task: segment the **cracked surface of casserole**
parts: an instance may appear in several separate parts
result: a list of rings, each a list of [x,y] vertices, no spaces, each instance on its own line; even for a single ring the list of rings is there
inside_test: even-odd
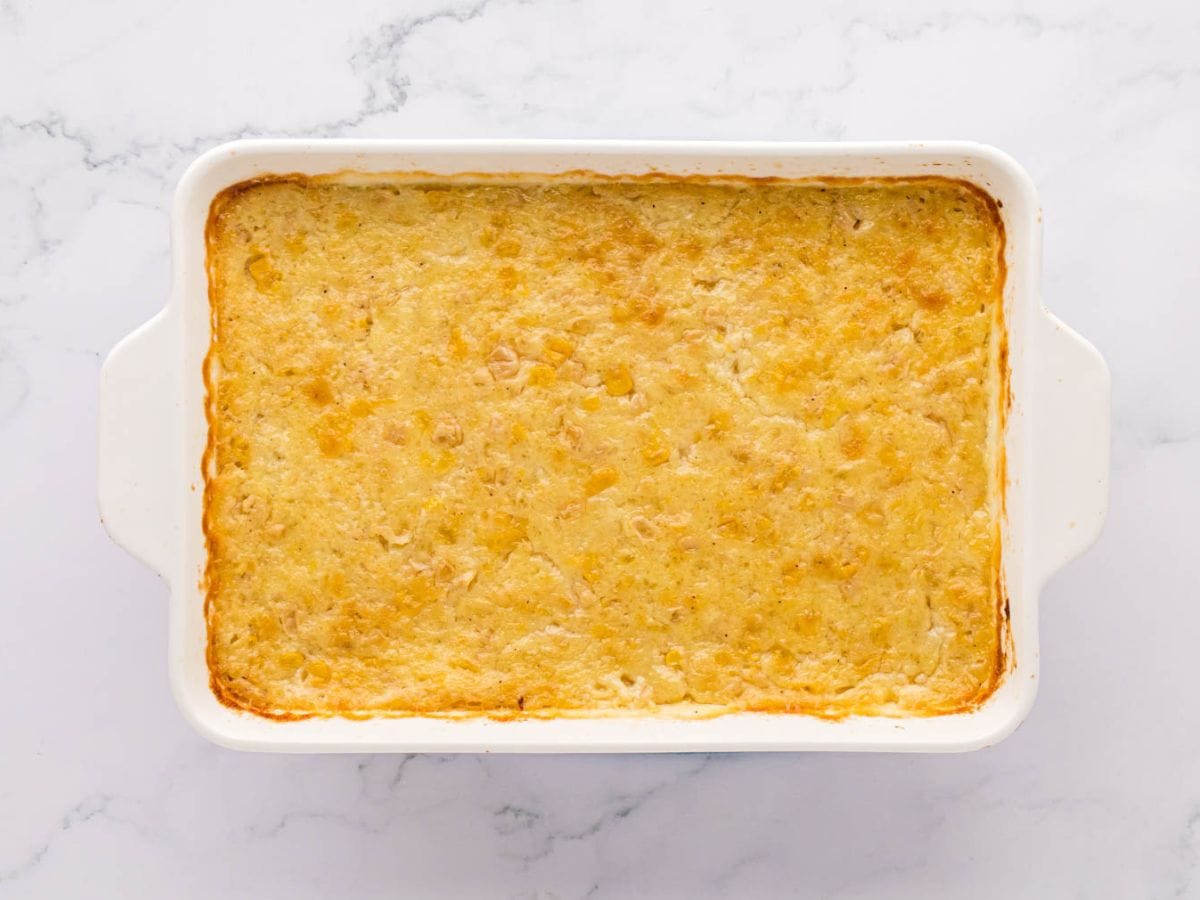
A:
[[[922,715],[969,709],[991,694],[1003,668],[1003,606],[999,584],[1002,229],[990,200],[972,187],[945,179],[822,184],[580,179],[515,182],[276,178],[236,186],[214,201],[207,234],[214,339],[208,363],[210,442],[206,463],[208,657],[214,689],[226,703],[268,715],[411,712],[555,715],[620,710]]]

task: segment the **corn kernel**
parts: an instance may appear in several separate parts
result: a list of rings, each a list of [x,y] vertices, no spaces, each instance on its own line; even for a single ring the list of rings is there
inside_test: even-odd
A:
[[[579,557],[577,561],[581,575],[589,584],[593,584],[599,579],[601,570],[601,565],[599,557],[595,553],[589,552]]]
[[[616,323],[624,323],[634,318],[639,312],[639,307],[637,303],[633,301],[626,300],[614,303],[610,313],[612,321]]]
[[[282,277],[280,273],[272,264],[269,258],[265,253],[260,252],[251,256],[247,261],[245,269],[259,291],[266,292],[273,291],[279,284]]]
[[[869,631],[871,640],[874,645],[878,647],[886,647],[890,643],[892,630],[891,623],[886,619],[877,619],[870,627]]]
[[[573,344],[561,337],[552,335],[547,337],[544,343],[542,358],[548,365],[558,366],[572,356],[574,349]]]
[[[319,685],[327,683],[330,679],[332,673],[328,664],[319,659],[309,660],[306,666],[306,670],[309,680],[313,683]]]
[[[770,485],[772,492],[778,492],[783,490],[794,483],[797,479],[800,473],[796,466],[789,464],[783,464],[776,470],[771,479]]]
[[[456,326],[451,329],[449,339],[450,351],[454,359],[459,360],[465,360],[469,354],[470,348],[468,343],[465,339],[460,328]]]
[[[492,351],[487,361],[487,367],[494,379],[498,381],[515,377],[520,369],[520,359],[517,353],[508,346],[500,344]]]
[[[744,524],[739,516],[735,515],[725,515],[720,518],[718,522],[717,529],[722,535],[733,537],[739,537],[745,534]]]
[[[729,430],[732,423],[732,418],[731,413],[727,410],[719,409],[713,411],[709,418],[708,423],[714,431],[721,432]]]
[[[350,452],[354,449],[354,444],[349,435],[347,424],[339,417],[326,415],[314,426],[319,450],[324,456],[334,458],[343,456]]]
[[[432,432],[432,440],[436,443],[449,447],[455,447],[461,445],[464,439],[463,429],[456,418],[448,413],[444,413],[439,416],[436,424]]]
[[[490,527],[483,536],[483,542],[488,549],[496,553],[503,554],[510,553],[527,535],[528,523],[526,519],[513,516],[507,513],[496,513]]]
[[[498,241],[494,247],[494,251],[497,256],[504,258],[512,258],[517,257],[520,253],[522,245],[520,241],[512,238],[505,238]]]
[[[327,595],[335,597],[344,597],[347,593],[347,586],[345,577],[341,571],[334,571],[324,576],[321,581],[323,590]]]
[[[595,470],[587,479],[584,488],[587,496],[593,496],[616,484],[619,478],[618,472],[613,467],[603,467]]]
[[[845,433],[841,437],[841,448],[844,455],[850,459],[858,459],[862,457],[865,451],[866,445],[866,438],[857,427],[852,426],[846,429]]]
[[[534,365],[529,372],[527,383],[531,386],[545,387],[554,384],[557,378],[556,372],[551,366],[539,363]]]
[[[511,266],[503,266],[497,273],[497,279],[502,288],[509,290],[514,288],[520,283],[521,277],[515,269]]]
[[[598,395],[591,394],[584,397],[581,402],[582,408],[587,411],[592,412],[599,410],[602,401]]]
[[[561,428],[560,435],[565,442],[574,449],[578,450],[582,444],[583,438],[583,431],[578,425],[567,423]]]
[[[680,664],[683,660],[683,653],[677,648],[670,648],[664,655],[664,661],[669,665],[675,666]]]
[[[325,378],[319,377],[307,383],[302,386],[302,391],[311,400],[320,405],[326,405],[333,401],[333,392],[330,384]]]
[[[666,313],[665,307],[656,304],[643,311],[640,316],[641,321],[650,325],[657,325],[662,321]]]
[[[451,451],[442,451],[435,454],[423,450],[418,457],[418,463],[424,468],[431,470],[437,474],[444,474],[454,468],[457,463],[457,459]]]
[[[256,637],[260,639],[270,639],[276,636],[280,633],[280,628],[278,620],[273,615],[261,614],[256,616],[252,620],[251,625]]]
[[[287,235],[284,239],[284,246],[289,255],[296,257],[301,255],[306,250],[306,232],[300,231]]]
[[[393,422],[387,422],[384,427],[383,434],[383,438],[390,443],[400,445],[406,444],[408,439],[408,434],[407,427],[401,423]]]
[[[607,372],[604,377],[605,386],[609,396],[622,396],[631,393],[633,389],[633,380],[627,368],[622,365]]]
[[[654,466],[662,465],[670,460],[670,447],[661,433],[653,432],[642,447],[642,456],[647,465]]]

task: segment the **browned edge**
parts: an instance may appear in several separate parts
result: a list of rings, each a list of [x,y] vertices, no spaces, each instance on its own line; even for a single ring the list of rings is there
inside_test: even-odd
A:
[[[994,463],[999,509],[993,523],[994,534],[991,570],[1000,638],[989,678],[956,705],[909,713],[903,718],[919,718],[972,712],[984,704],[998,689],[1005,675],[1015,667],[1009,596],[1003,571],[1002,524],[1007,518],[1007,465],[1004,439],[1013,401],[1008,333],[1004,308],[1007,236],[999,201],[973,181],[937,175],[858,177],[830,176],[797,177],[733,175],[678,175],[655,170],[637,174],[605,174],[577,168],[554,174],[526,172],[491,173],[469,172],[441,175],[424,171],[376,172],[345,170],[317,175],[299,173],[267,174],[233,184],[217,193],[211,202],[205,228],[205,265],[210,313],[210,342],[202,367],[205,392],[206,443],[201,462],[204,484],[202,526],[207,554],[203,582],[207,664],[211,693],[226,707],[276,721],[297,721],[316,717],[352,719],[428,717],[451,721],[484,718],[497,721],[596,717],[596,710],[342,710],[298,712],[258,707],[237,694],[216,675],[213,643],[215,612],[213,601],[219,588],[213,560],[217,546],[211,515],[216,457],[216,387],[212,370],[217,358],[221,324],[217,312],[218,279],[212,252],[221,209],[239,194],[262,184],[291,183],[302,185],[336,183],[349,176],[365,176],[364,184],[388,181],[434,184],[447,183],[569,181],[576,179],[611,183],[646,182],[764,185],[821,185],[842,186],[933,182],[956,185],[974,195],[987,209],[998,236],[995,294],[995,330],[1000,335],[996,362],[999,380],[997,392],[998,432]],[[792,703],[764,703],[702,710],[688,718],[708,719],[739,712],[803,714],[836,722],[857,714],[851,711]],[[645,710],[600,711],[605,715],[662,715],[662,707]]]
[[[281,177],[269,175],[235,184],[220,191],[210,203],[205,229],[205,266],[210,318],[210,343],[202,365],[205,394],[206,442],[201,461],[202,474],[204,481],[202,527],[205,540],[206,555],[203,581],[206,630],[205,654],[210,689],[220,703],[229,708],[280,721],[300,720],[314,717],[314,713],[287,712],[257,707],[233,691],[228,684],[218,677],[214,658],[215,608],[213,601],[219,590],[219,581],[213,561],[217,551],[217,537],[212,522],[213,480],[216,470],[217,437],[216,386],[213,369],[218,360],[221,330],[217,299],[221,287],[212,252],[223,207],[239,194],[259,184],[295,180],[295,176]]]

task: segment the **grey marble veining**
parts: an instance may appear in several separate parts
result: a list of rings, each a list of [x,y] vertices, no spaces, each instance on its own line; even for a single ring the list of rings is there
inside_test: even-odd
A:
[[[843,898],[1200,897],[1200,709],[1193,686],[1200,613],[1194,518],[1200,496],[1200,264],[1195,213],[1200,194],[1200,9],[1181,0],[881,4],[526,2],[180,3],[122,0],[110,5],[0,0],[0,596],[5,626],[0,633],[0,897],[813,897]],[[163,304],[169,279],[167,209],[175,179],[201,150],[232,137],[253,136],[691,137],[770,139],[967,138],[995,143],[1023,161],[1039,185],[1046,213],[1045,302],[1102,348],[1114,372],[1114,481],[1109,525],[1098,547],[1054,579],[1043,595],[1041,697],[1027,724],[998,748],[963,756],[289,757],[236,754],[203,743],[178,716],[165,683],[165,587],[104,537],[94,509],[96,374],[106,349]]]

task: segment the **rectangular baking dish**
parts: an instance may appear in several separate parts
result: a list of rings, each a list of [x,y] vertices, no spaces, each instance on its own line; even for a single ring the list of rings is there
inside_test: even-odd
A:
[[[271,751],[530,752],[826,750],[950,751],[983,748],[1010,734],[1028,713],[1037,689],[1039,654],[1037,624],[1038,593],[1049,575],[1085,549],[1098,535],[1106,511],[1109,438],[1109,375],[1097,350],[1040,306],[1041,213],[1032,180],[1015,161],[991,147],[967,143],[742,143],[682,142],[249,140],[218,146],[195,161],[180,180],[172,208],[173,284],[165,309],[114,347],[100,374],[99,502],[102,520],[115,541],[162,575],[170,588],[169,669],[173,693],[185,717],[205,736],[227,747]],[[607,174],[731,175],[780,178],[942,176],[967,180],[996,198],[1006,231],[1005,325],[1009,349],[1011,405],[1005,427],[1006,477],[1002,543],[1002,578],[1008,601],[1010,653],[1003,683],[984,705],[968,713],[922,718],[852,717],[836,721],[798,714],[735,713],[700,720],[638,714],[550,720],[409,717],[275,721],[225,707],[211,693],[205,654],[203,495],[201,460],[207,438],[202,362],[211,340],[204,237],[210,202],[227,186],[267,174],[323,174],[348,170],[366,173],[561,173],[581,169]]]

